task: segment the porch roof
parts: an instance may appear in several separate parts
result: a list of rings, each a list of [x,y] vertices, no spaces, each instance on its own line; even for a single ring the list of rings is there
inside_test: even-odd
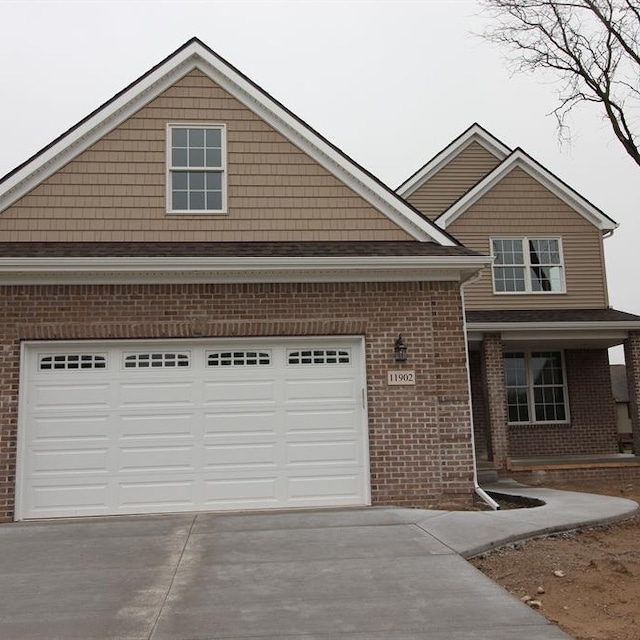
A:
[[[534,348],[551,344],[560,348],[606,348],[620,344],[628,337],[628,331],[640,330],[640,316],[609,308],[605,309],[546,309],[524,310],[471,310],[466,312],[468,342],[473,343],[481,342],[483,333],[500,333],[504,342],[513,347]]]

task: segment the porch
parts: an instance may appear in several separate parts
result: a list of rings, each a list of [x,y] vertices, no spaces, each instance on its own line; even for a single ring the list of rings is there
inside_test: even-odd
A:
[[[543,473],[566,476],[599,476],[607,471],[614,476],[624,470],[640,477],[640,450],[640,317],[610,309],[601,310],[519,311],[467,311],[467,329],[476,456],[479,468],[491,468],[501,475],[527,475]],[[626,449],[622,449],[609,370],[608,348],[624,343],[632,430],[627,436]]]

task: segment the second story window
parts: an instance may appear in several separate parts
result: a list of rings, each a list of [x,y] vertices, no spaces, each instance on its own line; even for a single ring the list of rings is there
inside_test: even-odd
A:
[[[491,242],[492,254],[494,256],[493,273],[494,293],[563,293],[565,289],[561,241],[557,238],[493,238]]]
[[[172,213],[223,213],[226,209],[226,177],[225,173],[226,157],[225,127],[221,125],[193,125],[171,124],[168,128],[167,163],[168,170],[167,185],[168,211]]]

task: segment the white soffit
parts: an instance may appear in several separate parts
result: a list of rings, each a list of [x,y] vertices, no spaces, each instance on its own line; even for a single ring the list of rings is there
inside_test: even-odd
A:
[[[436,220],[437,225],[445,229],[471,206],[486,194],[511,171],[516,168],[520,168],[559,198],[597,228],[602,231],[613,231],[619,225],[600,210],[533,159],[521,149],[517,148],[502,163],[455,203]]]
[[[442,169],[470,145],[475,142],[480,145],[499,160],[504,160],[511,153],[511,149],[507,147],[477,123],[474,124],[440,152],[396,189],[397,194],[404,198],[407,198]]]
[[[191,71],[197,68],[259,116],[397,225],[417,240],[434,241],[444,246],[457,246],[456,242],[446,233],[434,225],[323,138],[255,84],[198,40],[194,38],[85,119],[8,176],[0,184],[0,213],[17,200],[123,122]]]

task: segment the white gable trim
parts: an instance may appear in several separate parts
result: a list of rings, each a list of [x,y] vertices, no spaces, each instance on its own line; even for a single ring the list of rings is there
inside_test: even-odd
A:
[[[474,142],[479,144],[500,161],[504,160],[509,154],[511,150],[479,125],[474,123],[473,125],[435,156],[419,170],[398,187],[396,191],[401,197],[407,198],[463,151]]]
[[[460,216],[471,206],[486,194],[511,171],[516,168],[520,168],[550,191],[601,231],[612,231],[617,228],[618,224],[609,218],[601,211],[529,156],[525,152],[518,148],[493,171],[455,203],[436,220],[437,225],[445,229]]]
[[[171,56],[85,120],[78,126],[6,178],[0,187],[0,212],[24,195],[120,124],[196,67],[218,84],[315,160],[416,240],[436,242],[444,246],[456,246],[456,242],[398,198],[374,178],[350,160],[227,63],[209,50],[195,39]]]

